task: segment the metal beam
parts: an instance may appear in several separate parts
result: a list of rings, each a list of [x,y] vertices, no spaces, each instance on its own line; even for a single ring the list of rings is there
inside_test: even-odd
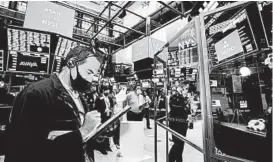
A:
[[[102,42],[112,45],[120,47],[124,47],[122,45],[116,44],[111,42],[100,40],[98,41]],[[83,37],[87,39],[89,39],[91,38],[83,35],[81,35],[74,33],[72,34],[80,37]],[[85,43],[87,43],[86,41]]]
[[[96,21],[92,21],[84,19],[83,19],[76,17],[74,18],[77,19],[87,22],[92,23],[94,23]],[[125,34],[122,32],[108,27],[104,27],[108,29],[108,30],[112,30],[121,34]],[[98,26],[103,27],[104,25],[99,24],[95,24]]]
[[[115,23],[113,24],[119,26],[128,30],[130,30],[134,32],[138,33],[142,35],[145,35],[146,37],[146,34],[137,30],[124,26],[123,26],[119,24]]]
[[[147,19],[146,18],[138,14],[127,9],[123,9],[126,11],[141,18],[143,19]],[[116,4],[112,3],[112,5],[116,7],[121,8],[121,6],[119,6]],[[112,1],[108,2],[109,3]]]
[[[116,50],[113,54],[114,54],[122,49],[126,48],[132,44],[136,42],[145,37],[145,35],[140,36],[139,38],[132,41],[124,46],[122,47],[124,48],[120,48]]]
[[[203,149],[197,145],[193,143],[187,139],[182,135],[178,133],[172,129],[157,121],[154,122],[158,123],[156,124],[167,131],[173,135],[180,140],[183,141],[197,150],[202,153],[203,153]]]
[[[179,15],[183,15],[185,14],[181,12],[172,7],[165,3],[161,1],[159,1],[157,2],[168,8]],[[182,1],[181,3],[183,3]]]
[[[116,18],[120,12],[129,5],[130,2],[129,2],[123,6],[110,20],[106,22],[104,26],[94,35],[90,38],[90,41],[94,39],[105,27],[107,27],[108,24],[113,20],[114,20],[115,16]]]
[[[94,13],[87,11],[77,7],[67,4],[61,1],[54,1],[54,3],[61,5],[65,7],[70,8],[74,10],[79,11],[83,13],[91,16],[96,18],[107,22],[108,20],[109,22],[109,20],[103,17],[99,17],[99,16],[94,14]],[[114,25],[116,25],[123,28],[139,33],[139,34],[146,35],[146,34],[141,32],[127,27],[117,23],[113,22],[111,23]]]
[[[108,21],[108,19],[103,17],[101,17],[91,12],[75,6],[76,5],[67,4],[70,2],[68,1],[65,3],[61,1],[52,1],[55,3],[71,9],[78,11],[91,16],[99,19],[104,21]]]
[[[101,16],[107,8],[112,2],[111,2],[109,3],[108,3],[98,16],[101,17]],[[90,26],[86,32],[86,33],[92,28],[93,24],[95,24],[97,22],[96,19],[92,25],[90,25]],[[109,8],[109,10],[110,10],[110,9]]]

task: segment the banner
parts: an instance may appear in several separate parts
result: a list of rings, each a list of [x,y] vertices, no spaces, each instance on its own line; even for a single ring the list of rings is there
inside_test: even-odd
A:
[[[72,37],[73,31],[74,21],[75,11],[71,9],[55,4],[51,2],[41,1],[29,1],[28,4],[26,14],[25,16],[24,27],[27,28],[46,31],[51,32],[57,33],[68,37]]]

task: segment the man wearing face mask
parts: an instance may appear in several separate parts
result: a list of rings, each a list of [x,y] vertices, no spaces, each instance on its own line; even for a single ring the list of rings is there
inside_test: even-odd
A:
[[[140,86],[133,86],[133,91],[129,92],[126,97],[125,103],[131,107],[131,109],[127,114],[127,120],[130,121],[142,121],[143,119],[143,111],[144,99],[141,93],[141,89]]]
[[[190,113],[188,99],[187,95],[188,91],[188,86],[189,85],[185,84],[181,87],[178,87],[175,92],[175,89],[173,89],[173,94],[170,98],[170,102],[169,104],[170,108],[169,123],[170,128],[174,130],[180,134],[184,136],[186,136],[187,131],[188,127],[188,121],[187,123],[188,114]],[[184,141],[182,141],[174,136],[172,136],[172,141],[173,139],[174,144],[170,150],[169,155],[169,162],[182,162],[182,155],[184,148]]]
[[[5,159],[5,162],[88,162],[92,161],[92,151],[85,150],[84,143],[88,136],[97,129],[100,123],[100,113],[96,111],[89,112],[88,107],[85,103],[80,93],[88,89],[90,85],[98,82],[98,76],[102,60],[101,56],[87,47],[82,47],[78,46],[71,50],[67,55],[65,59],[65,65],[59,75],[54,74],[50,77],[29,85],[18,94],[14,102],[10,118],[10,122],[7,128],[8,140],[8,147]]]

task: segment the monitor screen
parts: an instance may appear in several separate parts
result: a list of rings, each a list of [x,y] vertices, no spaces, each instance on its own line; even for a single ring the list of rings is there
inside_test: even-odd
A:
[[[15,72],[32,73],[43,74],[47,74],[49,69],[49,59],[50,55],[46,54],[32,53],[25,52],[9,51],[8,54],[7,67],[7,71],[10,72]]]
[[[7,29],[8,41],[8,49],[9,51],[26,52],[31,52],[44,53],[48,54],[50,53],[50,49],[51,35],[49,34],[33,31],[32,31],[25,29],[17,29],[9,28]]]

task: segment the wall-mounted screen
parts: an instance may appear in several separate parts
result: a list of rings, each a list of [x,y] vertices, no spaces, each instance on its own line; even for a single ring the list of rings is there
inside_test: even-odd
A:
[[[50,47],[51,35],[49,34],[32,31],[30,31],[22,29],[17,29],[9,28],[7,29],[8,41],[8,50],[10,51],[31,52],[46,53],[50,53]]]
[[[34,73],[41,74],[47,74],[49,69],[49,59],[50,55],[48,54],[29,53],[25,52],[9,51],[8,54],[7,67],[7,71],[12,72]]]
[[[8,47],[7,58],[6,71],[11,72],[27,73],[40,74],[47,74],[49,71],[49,64],[51,48],[51,34],[45,32],[28,29],[23,28],[11,27],[7,28]]]

